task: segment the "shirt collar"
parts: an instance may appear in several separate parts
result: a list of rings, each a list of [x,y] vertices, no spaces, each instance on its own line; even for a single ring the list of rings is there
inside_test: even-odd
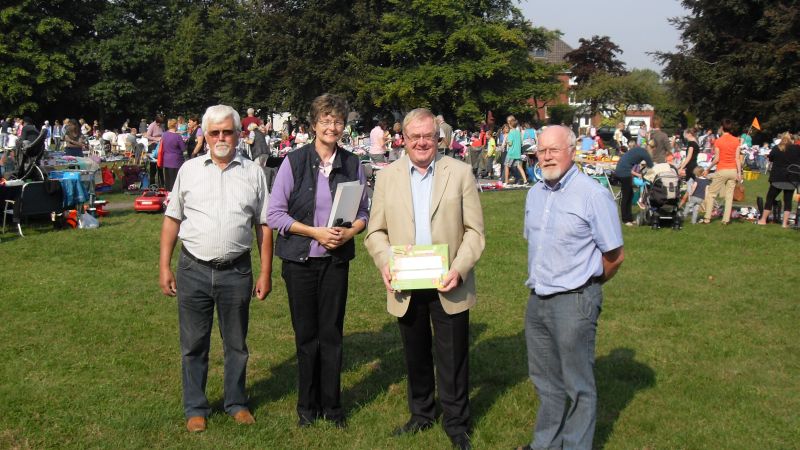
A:
[[[439,155],[436,155],[436,156],[432,161],[428,167],[427,166],[426,172],[432,175],[434,174],[435,170],[435,165],[436,161],[439,157]],[[416,168],[413,164],[409,157],[408,162],[408,166],[411,173],[415,172]]]
[[[204,166],[206,166],[213,163],[213,161],[210,154],[210,150],[201,156],[202,160]],[[243,163],[242,156],[237,152],[232,160],[228,164],[228,167],[235,163],[242,165]],[[236,149],[231,150],[236,152]]]
[[[329,176],[334,166],[334,163],[336,159],[338,148],[335,148],[329,159],[327,161],[323,161],[320,157],[319,169],[325,177]]]
[[[573,163],[569,170],[564,175],[555,186],[551,187],[545,182],[541,182],[545,190],[553,191],[557,191],[565,189],[570,182],[575,176],[578,171],[577,166]]]

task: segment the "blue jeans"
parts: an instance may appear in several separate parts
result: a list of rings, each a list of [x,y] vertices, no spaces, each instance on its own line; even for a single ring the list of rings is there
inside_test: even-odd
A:
[[[532,293],[529,298],[526,314],[525,328],[529,373],[540,401],[534,429],[532,448],[537,449],[591,449],[596,419],[597,396],[594,373],[596,327],[602,304],[602,286],[597,283],[592,283],[579,292],[559,294],[543,298]]]
[[[250,258],[246,258],[229,269],[219,270],[202,265],[181,252],[176,276],[182,362],[183,398],[185,417],[200,416],[207,417],[211,411],[205,392],[208,369],[208,360],[214,309],[216,305],[224,353],[224,410],[231,415],[247,407],[247,397],[245,391],[246,368],[249,355],[246,342],[253,282]]]

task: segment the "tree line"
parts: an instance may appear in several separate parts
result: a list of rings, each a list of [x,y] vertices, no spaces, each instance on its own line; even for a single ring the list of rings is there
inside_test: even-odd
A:
[[[527,21],[511,0],[432,0],[424,2],[393,0],[81,0],[8,0],[0,9],[0,114],[25,114],[41,118],[79,117],[98,118],[108,123],[151,118],[155,113],[184,114],[201,113],[208,105],[225,102],[241,110],[252,106],[263,113],[288,111],[303,118],[313,97],[328,91],[345,95],[353,109],[369,116],[424,106],[442,114],[455,123],[474,124],[490,110],[530,115],[527,98],[550,99],[561,89],[554,76],[561,67],[530,59],[529,49],[546,47],[554,34]]]

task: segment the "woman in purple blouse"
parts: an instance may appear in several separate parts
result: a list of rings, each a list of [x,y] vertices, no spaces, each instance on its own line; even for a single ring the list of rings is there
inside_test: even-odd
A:
[[[184,160],[185,143],[181,135],[177,133],[177,121],[174,119],[169,119],[167,125],[168,130],[162,134],[161,141],[161,150],[163,153],[162,164],[165,174],[166,190],[171,191],[177,176],[178,171]]]
[[[365,188],[353,222],[327,226],[337,185],[341,183],[355,181],[365,186],[366,180],[358,157],[336,144],[342,136],[347,113],[345,100],[335,95],[323,94],[312,102],[310,110],[311,130],[314,134],[314,140],[287,155],[279,169],[273,187],[267,213],[268,226],[278,231],[275,248],[275,254],[283,259],[282,276],[286,285],[295,338],[298,363],[298,394],[297,411],[300,427],[306,427],[319,418],[331,421],[336,427],[343,428],[346,422],[340,399],[340,380],[343,340],[343,323],[348,286],[349,263],[355,256],[354,236],[366,228],[368,217],[368,200]]]

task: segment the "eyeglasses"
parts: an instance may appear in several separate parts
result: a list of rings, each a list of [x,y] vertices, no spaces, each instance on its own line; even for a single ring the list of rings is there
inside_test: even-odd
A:
[[[417,143],[421,141],[432,143],[434,142],[437,136],[434,133],[429,135],[406,135],[406,140],[413,144]]]
[[[537,149],[536,152],[537,157],[544,157],[549,152],[550,155],[554,157],[558,156],[564,149],[565,148],[559,148],[555,147],[553,148],[547,148]]]
[[[234,130],[230,129],[225,129],[223,130],[212,130],[207,132],[208,135],[215,138],[220,136],[220,134],[225,137],[229,137],[233,135],[234,134]]]
[[[328,127],[332,125],[333,125],[337,128],[343,127],[344,126],[344,122],[340,120],[330,121],[332,120],[319,120],[318,119],[317,124],[324,127]]]

